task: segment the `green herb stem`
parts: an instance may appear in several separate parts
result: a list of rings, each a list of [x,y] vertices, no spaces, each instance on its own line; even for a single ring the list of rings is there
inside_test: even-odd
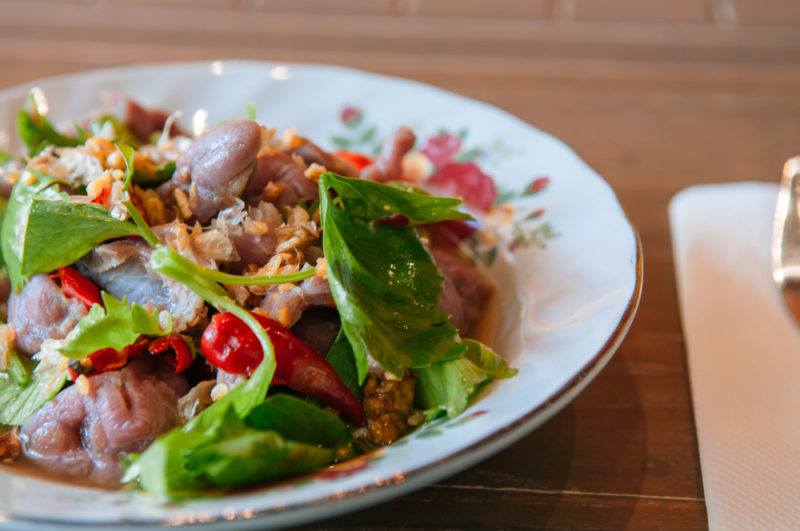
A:
[[[247,276],[230,274],[198,266],[202,270],[202,274],[207,278],[223,284],[234,285],[243,285],[247,286],[256,285],[270,285],[284,283],[289,283],[301,281],[314,276],[315,272],[315,268],[309,268],[295,273],[279,275],[261,275]]]
[[[129,214],[137,227],[142,238],[143,238],[151,245],[158,246],[160,243],[156,235],[142,217],[140,213],[130,200],[123,202]]]

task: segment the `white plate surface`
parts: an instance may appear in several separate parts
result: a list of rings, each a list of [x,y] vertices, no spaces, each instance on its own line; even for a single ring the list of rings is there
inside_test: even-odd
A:
[[[493,347],[520,371],[517,377],[496,383],[460,417],[428,426],[379,453],[349,467],[238,494],[166,506],[136,492],[110,492],[49,481],[15,473],[12,467],[0,467],[0,524],[15,529],[69,527],[137,528],[159,524],[201,524],[228,529],[246,529],[306,522],[367,506],[441,479],[488,457],[534,429],[573,399],[610,359],[631,324],[641,292],[642,262],[638,238],[608,184],[562,142],[494,107],[419,83],[336,67],[255,62],[215,62],[132,66],[51,78],[0,92],[0,130],[14,136],[14,117],[32,86],[39,86],[47,95],[53,120],[73,119],[98,106],[101,91],[120,90],[148,104],[184,111],[183,123],[189,125],[196,109],[207,109],[210,123],[245,114],[246,103],[254,103],[260,122],[281,129],[291,127],[328,148],[347,143],[355,149],[369,150],[399,125],[408,124],[418,133],[420,149],[444,129],[461,140],[452,162],[473,161],[514,207],[514,222],[503,226],[511,238],[518,237],[513,250],[500,244],[491,272],[500,284],[496,316],[498,325]],[[496,221],[511,212],[494,210],[489,218]]]

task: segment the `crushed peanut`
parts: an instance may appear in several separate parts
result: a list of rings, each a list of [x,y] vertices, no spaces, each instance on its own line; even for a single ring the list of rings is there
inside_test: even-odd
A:
[[[98,136],[93,136],[86,140],[85,145],[87,153],[91,155],[101,162],[106,161],[109,154],[116,151],[116,149],[112,142],[105,138]]]
[[[305,139],[301,136],[299,136],[294,128],[289,128],[283,132],[282,137],[282,142],[285,149],[289,150],[293,150],[297,149],[301,147],[305,144]]]
[[[12,327],[6,324],[2,324],[0,327],[0,370],[7,370],[9,365],[10,357],[14,347],[15,337],[15,333]]]
[[[109,153],[105,160],[105,167],[113,169],[121,170],[125,168],[125,160],[121,153],[117,150],[113,151],[114,152]]]
[[[277,319],[280,324],[286,327],[288,327],[292,325],[291,313],[286,305],[279,307],[278,312]]]
[[[173,194],[177,204],[179,212],[184,219],[188,219],[192,217],[193,213],[189,203],[189,200],[185,192],[180,189],[176,188],[173,192]]]
[[[268,201],[273,202],[279,198],[282,195],[286,188],[286,185],[282,183],[278,183],[270,181],[268,182],[263,191],[265,197]]]
[[[246,232],[253,235],[260,236],[265,234],[269,232],[269,225],[263,221],[255,220],[247,216],[243,221],[243,227]]]
[[[278,292],[285,293],[289,291],[290,291],[295,288],[295,285],[291,283],[283,283],[277,286]]]
[[[37,181],[37,177],[32,173],[27,171],[23,173],[22,178],[22,182],[26,185],[32,185],[36,183]]]
[[[326,167],[316,163],[312,163],[304,172],[305,177],[315,182],[318,182],[320,176],[327,171]]]
[[[75,385],[79,393],[84,396],[89,395],[91,391],[91,383],[89,379],[85,375],[81,374],[75,381]]]
[[[315,268],[315,275],[324,279],[327,280],[328,276],[327,271],[327,263],[325,257],[317,258],[317,262]]]

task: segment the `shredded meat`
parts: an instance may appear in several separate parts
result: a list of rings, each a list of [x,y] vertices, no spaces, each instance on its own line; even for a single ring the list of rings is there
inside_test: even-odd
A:
[[[134,302],[144,307],[152,307],[168,311],[172,317],[175,330],[182,331],[200,322],[206,315],[205,303],[200,297],[184,285],[166,278],[149,269],[150,246],[140,240],[123,239],[98,246],[88,255],[76,264],[81,272],[89,277],[116,298],[128,297],[129,302]]]
[[[413,406],[415,391],[415,378],[408,372],[402,380],[395,380],[383,379],[375,375],[370,375],[364,387],[364,408],[367,419],[367,425],[371,438],[376,444],[385,445],[392,443],[405,434],[410,428],[408,421],[413,412]]]

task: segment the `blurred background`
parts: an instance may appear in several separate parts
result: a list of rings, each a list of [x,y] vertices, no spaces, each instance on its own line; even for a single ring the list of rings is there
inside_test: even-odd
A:
[[[328,526],[419,527],[478,525],[508,527],[703,527],[706,521],[673,272],[667,206],[672,194],[693,183],[741,180],[777,180],[783,160],[800,151],[800,0],[785,0],[45,0],[0,0],[0,88],[50,75],[128,63],[240,58],[339,64],[423,81],[499,106],[566,141],[613,186],[643,239],[646,271],[643,303],[631,334],[611,364],[577,401],[538,431],[499,456],[445,482],[385,505],[330,522]]]

